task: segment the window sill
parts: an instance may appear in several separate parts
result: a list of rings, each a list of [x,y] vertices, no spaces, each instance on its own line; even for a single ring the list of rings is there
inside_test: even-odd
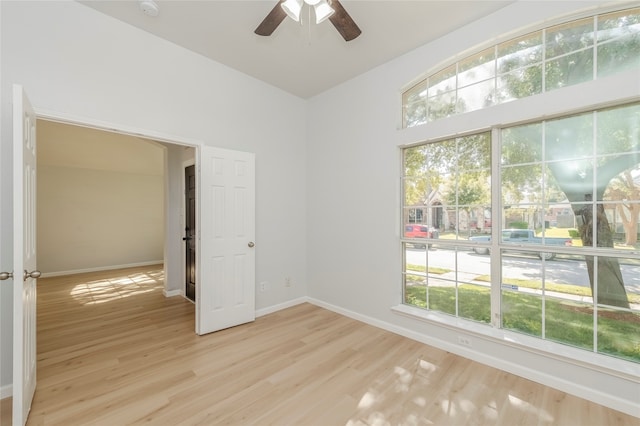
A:
[[[604,355],[595,353],[531,336],[493,327],[489,324],[484,324],[418,308],[401,304],[391,307],[393,313],[433,325],[469,335],[489,343],[505,345],[531,353],[575,365],[598,371],[625,379],[640,383],[640,364]],[[455,345],[457,342],[447,342]],[[463,346],[459,348],[470,349]]]

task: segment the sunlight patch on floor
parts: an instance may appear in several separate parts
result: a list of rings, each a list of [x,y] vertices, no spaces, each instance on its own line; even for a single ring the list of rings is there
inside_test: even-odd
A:
[[[69,293],[77,301],[85,305],[89,305],[100,304],[157,290],[163,288],[164,284],[164,273],[160,270],[113,277],[76,284]]]

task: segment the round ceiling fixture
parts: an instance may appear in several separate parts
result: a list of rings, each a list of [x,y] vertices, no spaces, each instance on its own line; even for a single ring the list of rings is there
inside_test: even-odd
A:
[[[152,0],[144,0],[139,2],[140,8],[142,12],[149,16],[153,17],[157,17],[159,13],[159,9],[157,4]]]

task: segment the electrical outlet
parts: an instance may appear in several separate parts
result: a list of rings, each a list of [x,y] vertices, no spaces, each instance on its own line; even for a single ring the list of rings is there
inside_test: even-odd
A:
[[[458,336],[458,343],[463,346],[470,347],[472,346],[471,341],[471,339],[465,336]]]
[[[285,287],[290,287],[292,286],[292,282],[290,277],[285,277]]]
[[[269,283],[266,281],[262,281],[264,282],[260,282],[260,287],[259,287],[261,292],[263,292],[267,291],[269,287]]]

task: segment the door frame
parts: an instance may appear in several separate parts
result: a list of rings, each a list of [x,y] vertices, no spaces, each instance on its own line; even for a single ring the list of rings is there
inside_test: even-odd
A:
[[[192,163],[199,169],[201,154],[201,149],[204,144],[201,140],[186,138],[151,130],[102,121],[89,118],[46,110],[39,109],[34,107],[37,119],[40,119],[64,124],[110,132],[128,136],[139,137],[163,143],[171,144],[179,146],[194,148],[195,154]],[[169,258],[167,253],[172,251],[167,249],[173,244],[178,244],[178,242],[169,241],[170,236],[165,234],[163,254],[164,260],[165,276],[170,276],[166,269],[178,268],[184,278],[184,253],[177,259]],[[165,285],[164,294],[168,297],[179,293],[167,289],[167,284],[165,280]],[[164,226],[166,230],[167,217],[165,204],[163,207],[165,210],[164,214],[165,220]],[[199,186],[200,173],[196,173],[196,185]],[[196,209],[199,209],[199,197],[196,195]],[[184,176],[182,176],[182,188],[184,188]],[[184,218],[184,205],[181,214]],[[184,204],[184,196],[181,196],[182,202]],[[198,240],[198,247],[201,242]],[[165,184],[165,194],[167,189]],[[182,244],[179,249],[182,250]],[[179,262],[180,267],[173,265],[178,265]],[[183,242],[178,240],[180,244]]]

